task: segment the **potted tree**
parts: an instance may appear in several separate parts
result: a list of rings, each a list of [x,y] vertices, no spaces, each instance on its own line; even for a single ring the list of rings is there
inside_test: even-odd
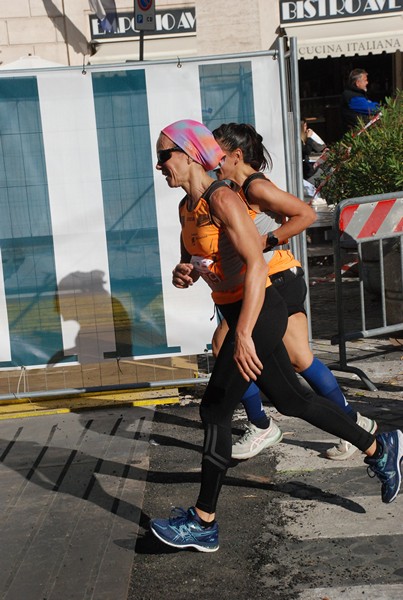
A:
[[[403,189],[403,163],[402,159],[403,137],[403,92],[399,90],[393,98],[387,98],[378,117],[367,124],[361,119],[356,129],[346,133],[342,139],[330,147],[325,160],[319,184],[321,194],[331,206],[347,198],[366,197],[378,194],[394,193]],[[379,259],[379,244],[370,242],[363,245],[363,278],[366,289],[374,293],[380,293]],[[383,243],[385,272],[385,284],[392,287],[392,297],[396,290],[401,290],[400,245],[386,239]],[[390,322],[401,322],[403,318],[403,301],[395,303],[399,315],[394,315],[395,306],[389,306]]]
[[[341,140],[335,143],[329,148],[321,177],[322,193],[328,204],[337,204],[342,199],[394,192],[403,188],[403,169],[402,154],[403,132],[403,92],[399,90],[394,98],[387,98],[381,109],[381,117],[369,126],[360,119],[357,128],[345,134]]]

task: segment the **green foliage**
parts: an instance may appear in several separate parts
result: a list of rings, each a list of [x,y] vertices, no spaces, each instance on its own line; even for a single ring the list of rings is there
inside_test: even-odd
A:
[[[356,129],[345,134],[341,140],[330,147],[327,158],[324,164],[325,168],[321,181],[322,185],[321,196],[326,199],[328,204],[336,204],[344,199],[379,194],[392,193],[403,189],[403,92],[399,90],[394,98],[387,98],[381,109],[382,115],[378,121],[360,133],[365,124],[361,119]]]

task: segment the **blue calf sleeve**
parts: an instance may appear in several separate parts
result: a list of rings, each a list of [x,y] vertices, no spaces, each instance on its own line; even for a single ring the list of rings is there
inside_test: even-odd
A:
[[[251,382],[243,396],[241,401],[247,414],[249,421],[258,427],[264,429],[269,426],[269,422],[263,407],[259,389],[255,383]]]
[[[300,374],[309,384],[316,393],[330,400],[336,404],[347,414],[355,420],[357,419],[357,413],[348,403],[343,394],[333,374],[321,361],[314,357],[312,364]]]

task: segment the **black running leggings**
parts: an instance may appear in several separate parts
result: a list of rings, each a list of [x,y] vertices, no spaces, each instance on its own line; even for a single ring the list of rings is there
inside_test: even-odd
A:
[[[263,393],[268,397],[279,412],[288,416],[298,417],[327,432],[351,443],[362,451],[368,450],[376,438],[360,427],[335,404],[301,385],[292,366],[282,340],[287,324],[287,310],[284,302],[274,287],[270,286],[266,291],[265,300],[253,332],[253,338],[257,354],[264,366],[261,374],[257,379],[256,383]],[[233,358],[234,346],[234,334],[242,303],[227,304],[218,307],[229,325],[229,330],[216,361],[212,374],[201,403],[200,412],[205,432],[202,465],[201,488],[196,505],[199,509],[214,514],[223,479],[231,459],[232,445],[232,436],[231,427],[233,414],[249,384],[241,375]]]

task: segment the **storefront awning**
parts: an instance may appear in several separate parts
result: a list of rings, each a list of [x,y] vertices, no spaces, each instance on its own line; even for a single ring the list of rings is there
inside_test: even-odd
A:
[[[298,57],[306,59],[347,56],[389,53],[394,53],[398,50],[403,51],[403,15],[400,13],[392,16],[362,19],[351,19],[335,22],[335,21],[324,23],[320,21],[305,24],[287,25],[286,30],[288,37],[297,37]]]

